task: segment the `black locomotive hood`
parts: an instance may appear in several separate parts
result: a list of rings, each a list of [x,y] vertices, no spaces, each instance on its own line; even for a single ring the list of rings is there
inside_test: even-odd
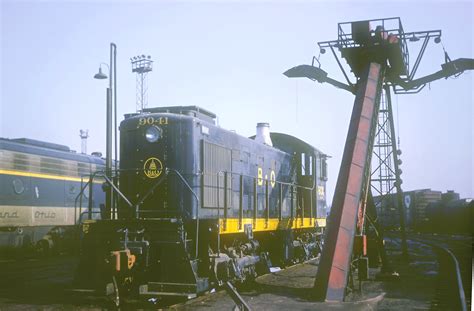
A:
[[[216,114],[210,111],[205,109],[198,106],[168,106],[166,107],[159,107],[149,108],[143,109],[141,113],[134,113],[125,115],[125,119],[136,117],[145,117],[150,114],[169,114],[192,117],[199,119],[215,125]]]

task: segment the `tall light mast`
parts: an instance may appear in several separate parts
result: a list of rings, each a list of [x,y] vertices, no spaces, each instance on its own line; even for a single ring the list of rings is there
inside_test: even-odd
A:
[[[130,58],[132,69],[132,73],[136,73],[136,110],[137,112],[141,111],[147,107],[148,103],[148,97],[147,93],[148,87],[148,83],[147,79],[148,73],[152,71],[153,67],[153,62],[150,55],[146,56],[144,55],[141,55]]]

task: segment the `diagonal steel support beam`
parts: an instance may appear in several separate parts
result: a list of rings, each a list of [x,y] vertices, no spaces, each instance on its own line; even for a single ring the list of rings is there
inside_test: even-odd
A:
[[[369,63],[366,72],[359,81],[343,156],[332,205],[329,223],[327,230],[324,247],[315,281],[316,299],[330,301],[343,301],[348,277],[360,204],[365,198],[363,197],[370,177],[370,162],[374,135],[376,128],[384,71],[383,66],[377,63]]]
[[[327,72],[317,67],[309,65],[300,65],[290,69],[283,73],[285,75],[290,78],[308,78],[314,81],[318,81],[320,83],[326,82],[338,88],[343,89],[352,93],[354,93],[354,89],[352,85],[348,85],[333,79],[328,76]]]

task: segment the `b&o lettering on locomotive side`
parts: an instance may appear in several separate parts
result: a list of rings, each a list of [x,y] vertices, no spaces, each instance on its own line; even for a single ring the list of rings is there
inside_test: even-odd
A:
[[[324,199],[325,195],[325,190],[323,186],[319,186],[317,187],[317,191],[319,198],[320,199],[322,199],[320,200]]]
[[[270,183],[272,188],[275,187],[276,181],[275,171],[273,170],[271,170],[270,175]]]
[[[258,167],[257,172],[257,184],[260,186],[264,185],[263,184],[263,171],[261,167]]]
[[[264,184],[264,179],[265,181],[269,180],[270,182],[271,187],[274,188],[276,184],[276,175],[274,170],[272,168],[270,171],[270,179],[267,173],[264,177],[263,174],[263,169],[262,167],[258,167],[257,170],[257,183],[259,186],[263,186]]]

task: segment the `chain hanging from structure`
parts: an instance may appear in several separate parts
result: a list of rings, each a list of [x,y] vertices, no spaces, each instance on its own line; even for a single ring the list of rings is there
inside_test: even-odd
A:
[[[147,95],[148,88],[148,84],[147,80],[148,72],[152,72],[153,62],[150,56],[141,55],[130,58],[132,66],[132,72],[136,74],[136,110],[137,112],[141,111],[147,107],[148,103],[148,93]]]

